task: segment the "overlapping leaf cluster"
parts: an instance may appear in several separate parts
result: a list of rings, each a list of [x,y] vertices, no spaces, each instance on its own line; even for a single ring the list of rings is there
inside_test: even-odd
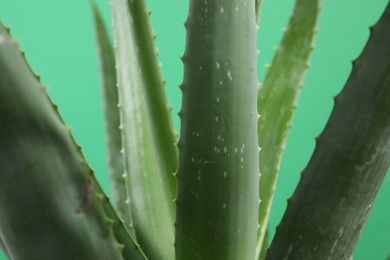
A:
[[[322,0],[297,0],[283,37],[259,91],[257,82],[256,41],[262,1],[221,0],[209,1],[190,0],[189,17],[186,22],[187,42],[183,57],[184,79],[180,87],[183,93],[180,140],[176,138],[162,78],[145,0],[111,0],[115,48],[113,48],[96,7],[92,4],[98,45],[105,113],[109,170],[113,193],[113,206],[102,190],[77,145],[37,77],[31,70],[6,28],[0,25],[0,181],[0,245],[10,259],[300,259],[349,259],[390,162],[390,20],[390,4],[376,25],[370,28],[371,35],[361,55],[353,64],[353,69],[344,89],[335,99],[335,107],[323,132],[317,140],[316,148],[288,205],[286,212],[268,249],[267,233],[269,216],[278,173],[292,118],[313,49]]]

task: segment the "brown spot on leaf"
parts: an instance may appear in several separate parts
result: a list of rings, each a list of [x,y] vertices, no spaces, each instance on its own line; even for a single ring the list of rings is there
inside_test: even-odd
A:
[[[80,213],[84,212],[90,202],[92,198],[93,186],[93,181],[92,179],[88,179],[88,180],[85,187],[84,194],[82,199],[81,204],[77,210],[76,212],[79,214]]]

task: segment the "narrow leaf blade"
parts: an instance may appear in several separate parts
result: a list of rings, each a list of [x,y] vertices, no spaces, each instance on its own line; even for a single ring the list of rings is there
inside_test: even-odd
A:
[[[262,6],[263,4],[263,0],[255,0],[255,7],[256,17],[256,21],[259,26],[260,23],[260,19]]]
[[[260,228],[258,236],[257,257],[259,256],[268,226],[268,222],[277,178],[283,153],[285,148],[294,112],[307,69],[313,48],[320,12],[321,0],[296,0],[294,8],[287,28],[280,44],[275,51],[275,55],[263,82],[258,95],[258,111],[260,115],[258,130],[259,144],[262,150],[260,154],[260,199],[259,220]]]
[[[177,154],[174,133],[171,128],[172,124],[165,96],[151,31],[148,11],[144,0],[131,1],[119,0],[111,0],[111,7],[116,48],[115,50],[119,93],[119,104],[124,153],[127,188],[134,226],[137,239],[149,257],[153,259],[174,259],[173,241],[173,222],[175,210],[173,200],[176,188],[176,184],[173,174],[176,169]]]
[[[128,226],[132,227],[132,222],[130,204],[126,204],[125,201],[127,197],[126,184],[124,176],[124,166],[122,150],[122,143],[121,132],[119,128],[120,122],[120,117],[118,107],[119,102],[118,95],[114,52],[108,34],[101,16],[95,4],[91,3],[94,21],[97,47],[99,56],[101,76],[101,86],[103,97],[103,105],[104,109],[106,133],[107,155],[108,166],[113,200],[116,208]]]

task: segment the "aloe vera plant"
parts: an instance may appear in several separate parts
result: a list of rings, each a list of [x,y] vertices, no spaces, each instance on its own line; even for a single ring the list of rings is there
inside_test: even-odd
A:
[[[184,77],[180,87],[183,98],[179,115],[181,123],[179,138],[173,128],[171,110],[164,91],[165,81],[161,74],[146,0],[110,0],[114,42],[113,46],[97,7],[91,2],[99,53],[106,128],[107,151],[113,203],[105,194],[57,110],[57,106],[48,97],[39,77],[32,72],[8,29],[0,24],[0,184],[0,246],[10,259],[350,259],[367,217],[390,163],[390,35],[390,3],[385,9],[378,22],[370,28],[370,37],[360,56],[353,63],[353,70],[343,90],[335,99],[335,106],[323,133],[316,139],[317,145],[294,193],[288,201],[288,207],[272,241],[268,241],[270,211],[278,173],[293,115],[314,46],[322,0],[296,0],[290,20],[270,66],[260,86],[257,79],[257,54],[256,41],[261,18],[262,1],[223,0],[205,1],[191,0],[187,19],[185,23],[186,45],[183,57]]]

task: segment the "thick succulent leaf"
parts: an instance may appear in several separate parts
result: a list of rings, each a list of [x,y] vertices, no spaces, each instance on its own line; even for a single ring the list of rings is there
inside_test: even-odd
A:
[[[143,253],[130,236],[122,221],[117,215],[103,192],[73,139],[46,94],[45,90],[27,65],[15,42],[11,40],[4,27],[0,24],[0,161],[1,168],[0,179],[0,237],[11,259],[145,259]]]
[[[111,0],[111,6],[114,30],[115,49],[119,96],[119,110],[120,110],[126,181],[133,221],[137,239],[144,249],[146,254],[153,259],[174,259],[174,238],[173,232],[175,181],[173,174],[176,168],[177,154],[173,129],[167,102],[165,96],[152,34],[150,29],[149,14],[144,0],[131,1],[121,0]]]
[[[176,236],[176,259],[255,259],[258,219],[259,173],[257,131],[258,116],[256,107],[257,89],[257,53],[256,44],[257,28],[254,9],[255,1],[228,0],[203,1],[191,0],[187,23],[187,42],[184,57],[184,79],[181,87],[183,95],[182,107],[179,115],[181,119],[181,129],[179,145],[178,192],[177,201]]]
[[[118,95],[114,52],[106,28],[98,10],[95,4],[91,3],[94,20],[97,46],[100,64],[101,82],[105,120],[106,133],[107,155],[108,166],[113,200],[115,206],[121,216],[132,232],[132,224],[130,204],[125,202],[127,197],[125,177],[123,179],[124,169],[123,155],[121,151],[122,147],[122,143],[121,132],[119,128],[120,122],[120,117],[118,107]]]
[[[266,75],[258,95],[258,111],[260,115],[258,130],[259,144],[262,150],[260,154],[260,198],[259,221],[260,227],[258,236],[257,257],[260,253],[268,225],[269,215],[281,161],[290,128],[293,115],[308,66],[312,51],[318,23],[320,10],[321,0],[296,0],[295,6],[289,21],[287,28],[280,44],[275,51],[275,55]]]
[[[277,230],[273,241],[268,251],[266,259],[350,259],[373,203],[390,163],[390,6],[390,2],[378,23],[372,27],[369,39],[360,57],[354,62],[351,74],[343,90],[335,99],[335,105],[325,129],[317,140],[316,147],[308,165],[303,172],[299,183],[288,203],[287,209]]]

